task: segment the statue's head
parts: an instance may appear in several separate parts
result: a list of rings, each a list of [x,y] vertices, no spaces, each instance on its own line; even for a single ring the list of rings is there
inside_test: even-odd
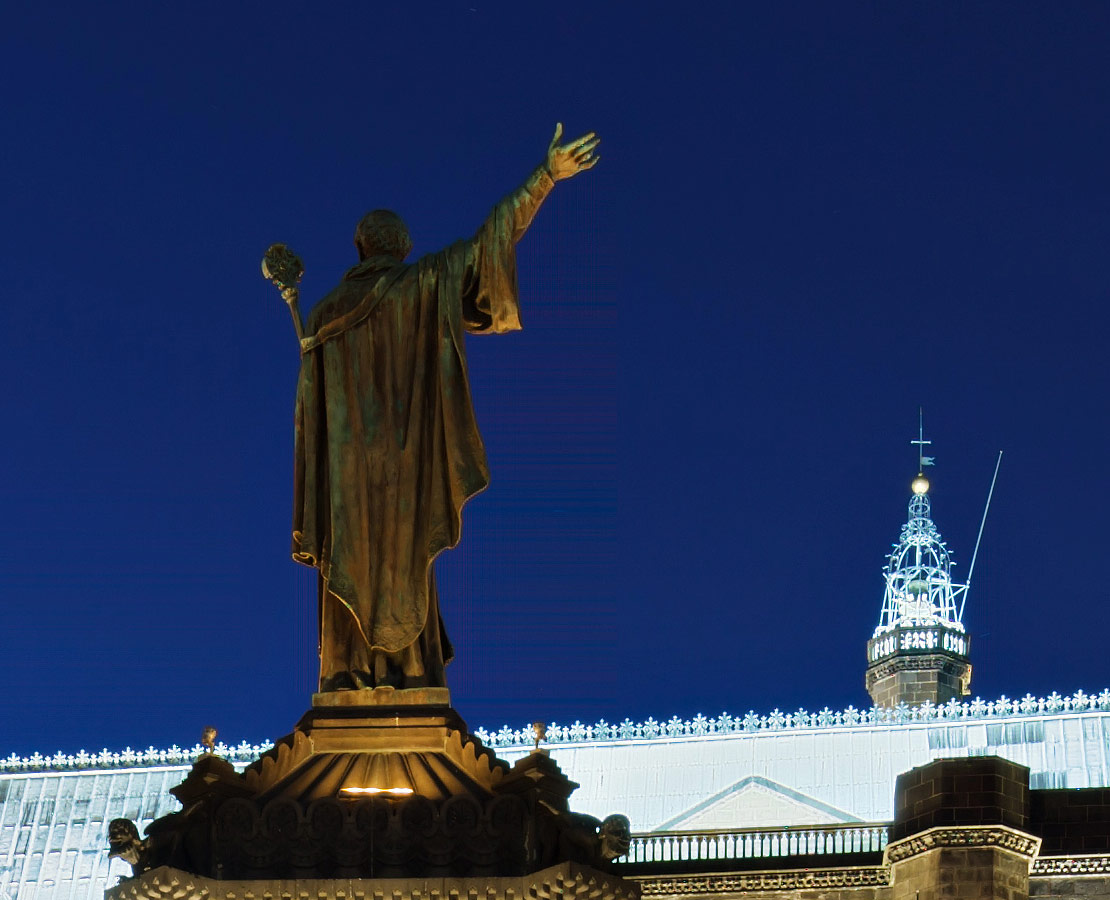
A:
[[[140,841],[138,829],[132,821],[124,818],[119,818],[110,821],[108,828],[108,836],[110,852],[108,857],[113,858],[119,857],[134,865],[137,861]]]
[[[354,242],[359,254],[360,261],[376,256],[390,256],[402,262],[413,247],[408,230],[400,216],[389,210],[375,210],[366,214],[359,223],[355,232]]]
[[[599,837],[600,849],[603,859],[610,860],[618,858],[626,854],[630,848],[631,838],[631,830],[630,821],[625,815],[615,814],[607,817],[601,824],[599,828]]]

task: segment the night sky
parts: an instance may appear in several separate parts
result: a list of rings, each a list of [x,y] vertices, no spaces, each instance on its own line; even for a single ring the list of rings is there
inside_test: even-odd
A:
[[[472,727],[770,711],[864,706],[865,644],[880,616],[883,560],[905,519],[920,406],[931,445],[934,519],[966,575],[998,450],[1005,452],[964,618],[973,638],[973,693],[989,698],[1108,688],[1107,348],[1110,288],[1110,4],[992,2],[464,3],[56,4],[7,12],[0,38],[3,131],[0,237],[5,328],[0,466],[0,594],[4,610],[0,753],[193,744],[210,721],[227,741],[267,742],[289,731],[309,703],[316,676],[314,572],[291,562],[292,417],[299,354],[287,311],[258,268],[267,245],[284,240],[304,258],[303,313],[356,261],[352,228],[368,208],[393,207],[408,220],[418,256],[475,231],[492,205],[540,163],[555,124],[602,135],[599,166],[557,186],[518,249],[523,332],[468,339],[470,376],[494,481],[466,510],[462,544],[437,562],[443,612],[459,656],[448,672],[454,703]]]

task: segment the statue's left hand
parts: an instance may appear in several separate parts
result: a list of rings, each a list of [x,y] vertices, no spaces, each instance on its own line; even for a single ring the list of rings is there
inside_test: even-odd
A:
[[[554,181],[566,179],[593,167],[601,158],[593,153],[600,140],[593,131],[567,144],[559,146],[563,131],[562,123],[558,123],[547,152],[546,167]]]

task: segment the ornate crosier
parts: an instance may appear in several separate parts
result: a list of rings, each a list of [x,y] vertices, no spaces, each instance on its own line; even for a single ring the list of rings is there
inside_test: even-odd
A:
[[[278,288],[291,313],[298,341],[303,341],[304,337],[302,320],[297,306],[299,295],[298,285],[304,273],[304,266],[302,260],[284,244],[276,243],[268,248],[261,262],[262,275]]]

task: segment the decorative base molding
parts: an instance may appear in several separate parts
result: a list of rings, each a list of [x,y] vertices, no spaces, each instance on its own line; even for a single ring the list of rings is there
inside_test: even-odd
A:
[[[1030,872],[1030,876],[1091,875],[1103,875],[1110,874],[1110,855],[1102,854],[1059,856],[1041,857],[1034,860]]]
[[[888,845],[885,852],[884,862],[889,865],[932,850],[945,848],[996,847],[1030,858],[1037,856],[1041,842],[1041,838],[1004,826],[992,825],[988,826],[962,826],[933,828]]]
[[[939,671],[947,666],[962,668],[970,666],[965,659],[954,654],[937,652],[926,655],[902,656],[891,657],[869,666],[865,673],[866,685],[869,689],[879,679],[901,672],[912,671]]]
[[[120,885],[105,891],[105,900],[465,900],[625,900],[639,900],[640,888],[637,883],[572,863],[564,863],[525,876],[509,877],[453,877],[365,879],[218,880],[194,876],[174,868],[162,867],[133,878],[121,880]]]
[[[870,887],[887,887],[890,883],[890,869],[884,866],[788,870],[677,876],[673,877],[641,876],[634,879],[640,883],[643,897],[700,895],[803,890],[829,890]]]

